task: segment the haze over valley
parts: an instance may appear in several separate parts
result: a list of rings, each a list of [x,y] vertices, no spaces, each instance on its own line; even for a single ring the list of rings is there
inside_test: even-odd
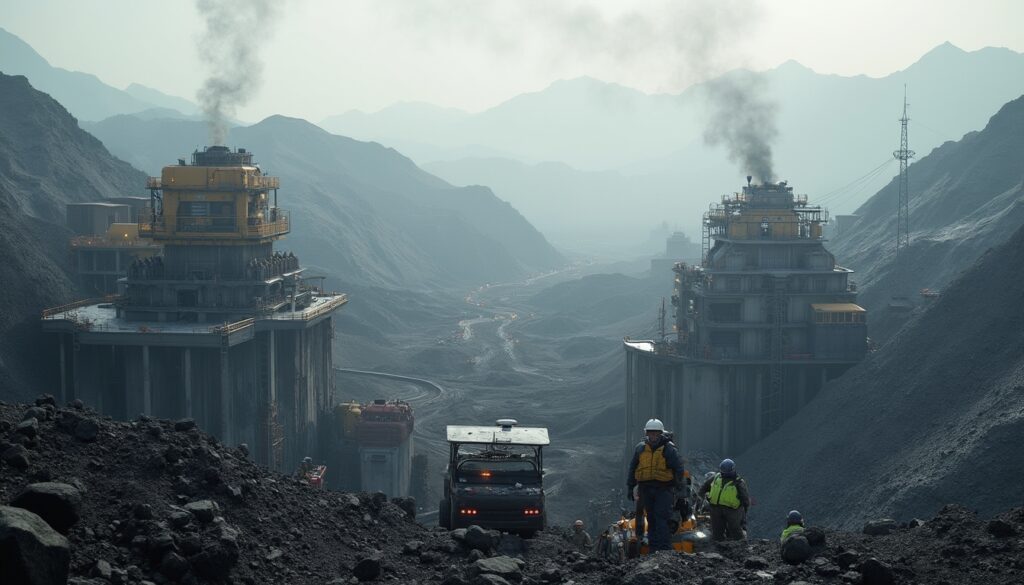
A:
[[[346,581],[366,558],[377,558],[395,578],[436,582],[450,578],[437,565],[475,579],[461,536],[420,531],[402,509],[432,528],[446,512],[447,425],[489,425],[501,417],[549,429],[544,480],[547,530],[535,548],[516,540],[480,552],[526,557],[517,582],[651,582],[635,561],[593,569],[569,560],[560,529],[582,518],[595,536],[624,511],[627,455],[643,433],[633,419],[665,418],[695,479],[733,457],[756,500],[746,525],[758,555],[772,555],[770,575],[839,583],[846,577],[776,560],[779,524],[795,506],[845,548],[862,547],[885,562],[895,582],[1014,582],[1022,573],[987,521],[1024,525],[1017,489],[1024,474],[1015,446],[1024,436],[1024,359],[1019,353],[1024,239],[1024,39],[1014,25],[1024,13],[1014,2],[944,9],[915,2],[935,16],[890,52],[860,46],[893,44],[876,20],[886,7],[835,8],[838,27],[819,6],[703,1],[645,5],[427,2],[410,6],[198,2],[193,6],[125,5],[129,17],[83,15],[81,57],[39,27],[37,9],[8,7],[0,17],[0,267],[0,407],[0,509],[31,482],[72,482],[71,474],[133,474],[92,450],[67,460],[53,435],[74,438],[79,419],[97,421],[99,443],[75,437],[74,449],[92,449],[106,441],[178,441],[173,420],[196,418],[176,446],[138,446],[147,474],[129,500],[175,511],[208,493],[245,535],[227,570],[237,582],[329,582],[327,565],[290,573],[280,556],[302,563],[301,534],[269,528],[267,546],[246,540],[283,492],[297,517],[323,506],[288,478],[306,450],[331,462],[344,419],[336,404],[400,398],[414,408],[415,503],[329,500],[350,528],[332,533]],[[266,188],[250,200],[240,239],[245,275],[209,275],[196,268],[235,256],[172,250],[224,246],[223,233],[196,240],[196,225],[212,225],[219,199],[180,200],[179,241],[169,250],[110,266],[114,290],[103,290],[84,274],[104,270],[99,259],[84,268],[76,247],[111,237],[135,248],[159,233],[177,185],[214,146],[226,146]],[[97,504],[113,487],[84,498],[91,529],[71,528],[70,574],[85,579],[113,579],[96,563],[106,541],[144,532],[145,510],[114,531]],[[934,527],[961,513],[980,535],[964,563],[913,562],[894,553],[904,546],[937,549],[945,531],[907,523],[937,515]],[[137,563],[164,582],[222,582],[175,535],[182,573],[167,573],[166,551],[109,553],[116,567]],[[166,302],[192,310],[206,301],[189,287],[238,285],[245,278],[263,285],[252,320],[230,318],[231,298],[210,297],[209,316],[170,318]],[[223,335],[222,355],[244,360],[195,377],[207,358],[167,358],[176,339],[201,331]],[[123,29],[174,16],[188,42],[153,33],[164,48],[133,44],[120,64],[104,48],[139,38]],[[95,353],[124,367],[80,363],[79,348],[121,334],[172,336]],[[132,286],[177,287],[173,301],[147,292],[160,319],[131,324]],[[243,450],[222,434],[249,406],[269,413]],[[22,411],[42,393],[58,396],[39,403],[43,440],[20,436]],[[901,524],[893,541],[863,541],[861,527],[884,517]],[[111,205],[92,234],[71,219],[76,205]],[[324,336],[285,338],[297,313],[326,326]],[[250,279],[264,264],[261,255],[303,268]],[[754,572],[744,553],[725,547],[727,567]],[[802,9],[831,33],[795,30]],[[228,547],[215,522],[194,536]],[[325,389],[307,402],[282,381]],[[82,319],[92,305],[129,321]],[[180,279],[159,272],[184,257],[191,265]],[[701,556],[699,570],[723,583],[728,576]],[[119,388],[145,376],[145,401]],[[25,445],[26,466],[9,463],[4,452]],[[129,196],[137,207],[129,220],[112,210]],[[243,369],[232,398],[224,391],[232,367]],[[673,559],[675,580],[699,569]],[[205,415],[222,426],[188,432]],[[868,554],[846,568],[862,577]],[[540,574],[562,563],[558,580]]]

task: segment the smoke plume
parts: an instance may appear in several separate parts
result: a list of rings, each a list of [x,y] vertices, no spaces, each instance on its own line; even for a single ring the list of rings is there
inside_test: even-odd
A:
[[[210,145],[225,145],[229,118],[233,117],[238,107],[244,105],[261,85],[263,64],[259,57],[260,47],[270,36],[281,1],[251,0],[243,3],[213,0],[196,0],[196,7],[205,20],[205,30],[198,44],[202,59],[207,66],[208,75],[197,94],[197,98],[204,112],[209,129]]]
[[[774,180],[772,160],[772,143],[779,133],[776,124],[777,104],[766,97],[763,77],[757,74],[740,75],[734,74],[721,77],[704,84],[703,89],[710,108],[710,115],[703,135],[705,143],[714,146],[725,145],[730,161],[740,163],[742,171],[753,176],[761,182],[770,182]]]

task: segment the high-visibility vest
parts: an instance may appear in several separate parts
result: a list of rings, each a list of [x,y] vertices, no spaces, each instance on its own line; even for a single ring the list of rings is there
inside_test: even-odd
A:
[[[665,444],[661,445],[656,449],[652,450],[650,444],[645,444],[639,456],[639,460],[634,475],[635,479],[639,482],[655,481],[662,482],[670,482],[674,480],[674,472],[668,468],[664,454]]]
[[[796,533],[800,532],[804,530],[804,526],[797,524],[787,526],[783,531],[780,538],[780,542],[784,542],[788,537]]]
[[[711,487],[708,501],[713,505],[725,506],[734,509],[739,508],[741,503],[738,497],[738,490],[734,480],[730,479],[723,486],[723,478],[719,473],[713,481]]]

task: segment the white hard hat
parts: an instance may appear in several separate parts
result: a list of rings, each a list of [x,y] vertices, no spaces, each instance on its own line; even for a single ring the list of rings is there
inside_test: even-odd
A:
[[[665,428],[663,423],[659,419],[653,418],[648,420],[645,426],[645,431],[657,431],[664,432]]]
[[[574,522],[574,526],[578,526],[582,527],[584,524],[582,520],[577,520]]]

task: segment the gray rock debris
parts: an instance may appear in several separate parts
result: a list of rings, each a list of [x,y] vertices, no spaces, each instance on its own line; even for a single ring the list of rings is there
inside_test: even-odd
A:
[[[11,505],[31,511],[42,518],[54,529],[63,534],[67,534],[70,528],[79,521],[82,502],[82,496],[78,489],[68,484],[56,482],[42,482],[28,485],[11,501]]]
[[[55,531],[39,516],[25,509],[0,505],[0,560],[0,583],[32,585],[62,585],[67,582],[70,560],[70,552],[67,539]]]

